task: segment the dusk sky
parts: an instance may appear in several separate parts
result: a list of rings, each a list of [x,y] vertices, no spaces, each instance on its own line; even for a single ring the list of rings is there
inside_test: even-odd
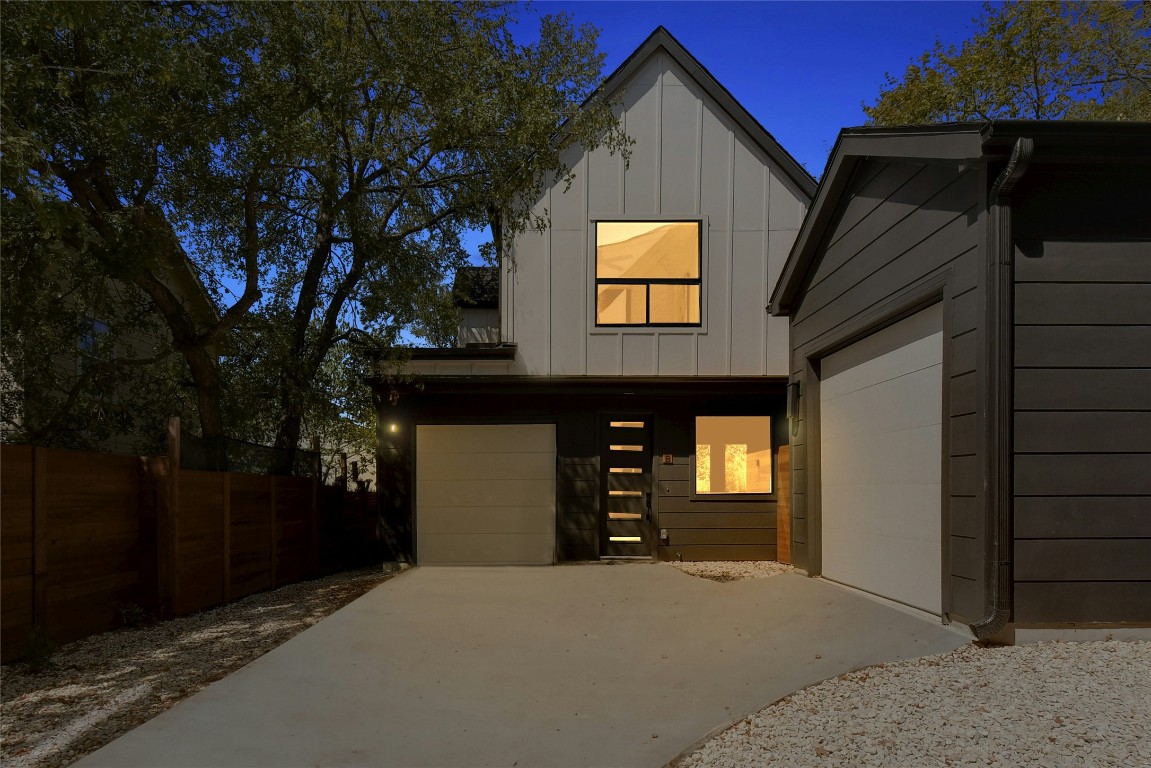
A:
[[[874,0],[789,2],[760,0],[731,1],[607,0],[540,1],[531,6],[539,13],[569,13],[576,24],[590,23],[600,30],[599,47],[606,55],[603,76],[608,77],[658,26],[663,26],[818,180],[840,129],[866,123],[861,104],[875,102],[887,72],[900,77],[910,62],[933,46],[936,39],[957,44],[974,33],[972,19],[982,14],[982,4],[973,0],[879,2]],[[476,264],[479,245],[491,238],[485,230],[469,234],[464,241]],[[533,33],[524,24],[525,41]]]
[[[937,38],[956,43],[972,35],[972,19],[982,13],[979,2],[747,2],[579,1],[538,2],[534,6],[540,13],[568,12],[576,23],[590,23],[600,29],[599,47],[606,53],[604,76],[610,74],[657,26],[664,25],[811,174],[820,176],[839,129],[867,121],[860,104],[875,102],[886,71],[900,76],[911,59],[929,49]]]

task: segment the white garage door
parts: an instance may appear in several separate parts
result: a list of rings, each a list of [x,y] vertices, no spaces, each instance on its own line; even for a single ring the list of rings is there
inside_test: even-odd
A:
[[[555,426],[551,425],[419,425],[416,430],[416,559],[420,565],[511,564],[551,564],[554,560],[555,536]]]
[[[821,363],[820,412],[822,519],[822,573],[826,577],[932,613],[941,614],[942,305],[938,304],[825,358]]]

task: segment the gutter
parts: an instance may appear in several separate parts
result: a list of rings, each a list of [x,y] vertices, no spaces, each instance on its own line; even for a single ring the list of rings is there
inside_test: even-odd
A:
[[[989,457],[986,511],[986,529],[989,535],[990,565],[987,576],[987,612],[970,627],[978,639],[985,640],[999,634],[1010,621],[1012,609],[1012,525],[1013,453],[1013,397],[1014,329],[1013,316],[1014,294],[1014,242],[1012,228],[1011,193],[1027,169],[1035,147],[1032,138],[1021,137],[1016,140],[1008,163],[992,186],[989,196],[990,230],[988,270],[988,327],[993,335],[987,358],[990,382],[988,415]]]

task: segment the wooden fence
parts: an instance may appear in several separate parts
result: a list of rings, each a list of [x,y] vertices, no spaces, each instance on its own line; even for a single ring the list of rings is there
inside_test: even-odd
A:
[[[22,656],[29,633],[35,625],[44,628],[54,642],[63,643],[122,625],[122,609],[136,606],[165,619],[240,599],[252,593],[372,562],[380,557],[375,538],[377,495],[322,487],[314,479],[180,470],[178,456],[138,457],[5,445],[0,446],[0,653],[3,662]]]

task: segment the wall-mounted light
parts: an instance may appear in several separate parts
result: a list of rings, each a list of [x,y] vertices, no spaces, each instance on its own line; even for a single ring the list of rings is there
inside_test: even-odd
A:
[[[398,433],[399,429],[399,425],[393,422],[388,424],[388,431],[391,433]]]
[[[788,384],[787,391],[787,416],[791,424],[791,431],[793,436],[798,435],[800,410],[801,386],[799,381],[793,381]]]

